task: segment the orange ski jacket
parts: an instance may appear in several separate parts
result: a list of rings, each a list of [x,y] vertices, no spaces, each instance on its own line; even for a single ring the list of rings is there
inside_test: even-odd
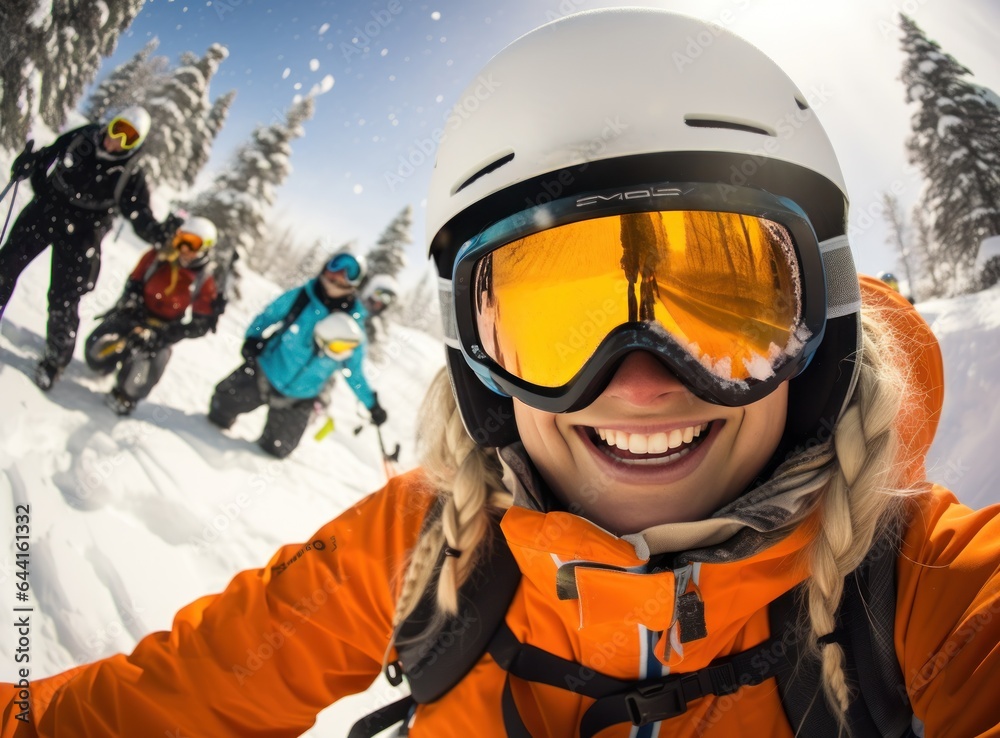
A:
[[[171,630],[145,636],[130,655],[119,655],[29,684],[27,704],[20,703],[17,684],[0,687],[1,738],[129,736],[297,736],[310,727],[319,711],[343,696],[365,690],[377,676],[391,632],[396,587],[434,497],[419,469],[398,477],[320,529],[308,542],[282,547],[264,567],[237,575],[223,593],[199,599],[178,612]],[[642,564],[632,545],[571,514],[512,508],[502,520],[502,530],[524,576],[505,617],[518,639],[607,675],[632,680],[644,677],[652,662],[677,674],[698,669],[719,657],[744,651],[768,638],[767,604],[805,579],[809,571],[798,555],[810,538],[809,523],[747,560],[700,566],[698,586],[705,604],[707,636],[678,648],[648,635],[670,631],[675,602],[674,573],[636,574],[624,569]],[[897,561],[897,604],[893,640],[912,707],[929,736],[949,738],[1000,734],[1000,505],[974,511],[960,504],[949,491],[929,486],[909,523]],[[866,282],[865,300],[891,306],[904,351],[916,363],[909,379],[919,388],[900,426],[912,476],[920,476],[943,398],[940,356],[930,330],[904,300]],[[486,653],[461,682],[437,702],[417,708],[412,738],[499,738],[504,735],[500,701],[506,674]],[[792,736],[773,680],[721,697],[706,697],[691,703],[687,712],[660,725],[660,736]],[[566,690],[510,679],[521,717],[535,738],[573,738],[590,699]],[[556,559],[586,562],[577,568],[578,599],[560,600],[555,594]],[[601,732],[601,738],[628,737],[631,726],[618,725]],[[16,719],[26,706],[29,722]]]

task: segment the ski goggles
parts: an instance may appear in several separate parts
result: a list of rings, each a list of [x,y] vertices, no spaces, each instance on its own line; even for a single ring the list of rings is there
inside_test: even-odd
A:
[[[455,256],[452,285],[455,321],[448,344],[462,351],[470,367],[489,388],[549,412],[567,412],[585,407],[601,392],[627,353],[640,349],[656,355],[696,396],[719,405],[737,406],[756,402],[803,369],[822,340],[827,314],[827,296],[822,249],[805,214],[794,202],[755,189],[718,185],[673,183],[566,198],[528,209],[498,221],[464,243]],[[849,250],[845,237],[828,241],[826,248]]]
[[[341,361],[346,360],[361,343],[355,340],[341,340],[339,339],[322,343],[322,347],[325,353],[331,358]]]
[[[178,231],[173,238],[173,247],[178,250],[182,246],[186,246],[192,251],[198,252],[203,247],[204,243],[203,239],[198,235],[182,231]]]
[[[119,143],[122,149],[128,150],[134,147],[139,143],[141,136],[131,123],[125,119],[119,117],[112,120],[108,126],[108,135],[119,140]]]
[[[396,296],[394,292],[387,289],[377,288],[371,292],[371,300],[379,302],[386,306],[387,306],[393,302]]]
[[[334,256],[329,260],[325,266],[324,271],[332,273],[343,272],[347,282],[352,286],[358,286],[362,277],[362,268],[357,258],[350,254],[342,253]]]

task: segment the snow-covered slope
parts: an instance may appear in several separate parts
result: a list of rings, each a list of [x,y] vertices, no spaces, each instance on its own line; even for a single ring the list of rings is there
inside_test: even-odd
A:
[[[83,363],[81,339],[73,362],[49,394],[41,393],[29,378],[43,348],[49,259],[47,251],[22,275],[0,329],[0,537],[0,587],[14,597],[13,506],[31,502],[30,592],[36,609],[31,647],[32,675],[38,677],[131,648],[147,632],[168,628],[178,607],[202,595],[221,590],[237,570],[263,565],[280,544],[306,539],[316,528],[385,482],[377,436],[346,383],[338,383],[330,409],[336,430],[319,442],[314,437],[326,418],[316,417],[295,454],[279,462],[254,445],[266,417],[264,408],[242,417],[225,433],[208,423],[206,415],[213,387],[241,363],[239,347],[250,318],[280,292],[271,284],[252,275],[243,282],[244,300],[229,307],[215,334],[178,344],[162,381],[129,419],[118,419],[102,403],[114,377],[95,377]],[[442,343],[416,331],[394,326],[385,345],[386,363],[370,363],[367,373],[390,417],[382,432],[387,445],[402,444],[400,469],[412,466],[416,409],[432,376],[443,364]],[[118,241],[107,237],[98,288],[82,302],[81,338],[97,325],[93,318],[114,302],[145,246],[126,230]],[[390,688],[384,682],[365,695],[332,707],[309,735],[345,736],[350,719],[388,701]],[[0,629],[0,681],[14,677],[12,628]]]
[[[376,436],[347,386],[339,384],[331,407],[337,430],[321,442],[312,438],[324,419],[316,419],[296,453],[282,462],[266,456],[253,444],[263,424],[264,410],[242,417],[230,432],[220,432],[204,418],[213,387],[240,363],[239,347],[246,324],[279,290],[269,283],[250,277],[243,283],[244,301],[230,306],[215,334],[178,344],[164,379],[131,418],[117,419],[101,402],[113,379],[93,376],[82,362],[80,350],[62,380],[46,396],[28,379],[43,347],[48,260],[46,252],[22,276],[0,331],[0,601],[13,604],[13,513],[14,505],[31,502],[31,595],[33,599],[32,676],[46,675],[132,647],[147,632],[168,628],[175,610],[200,595],[221,590],[236,571],[262,565],[280,544],[306,539],[317,527],[384,482]],[[968,503],[979,506],[1000,500],[992,442],[1000,431],[1000,287],[981,294],[919,306],[942,341],[948,380],[947,404],[931,459],[932,477],[952,486]],[[415,415],[424,389],[443,361],[442,344],[418,332],[394,326],[385,353],[393,359],[369,367],[369,376],[390,416],[384,431],[388,443],[401,442],[403,468],[413,464]],[[95,327],[93,316],[112,304],[144,247],[128,230],[117,240],[106,238],[103,269],[96,291],[83,300],[81,336]],[[371,690],[330,707],[307,736],[344,736],[354,719],[395,698],[393,690],[381,680]],[[14,677],[13,628],[0,628],[0,680]]]
[[[944,360],[946,385],[944,410],[928,462],[929,478],[954,490],[966,504],[977,508],[1000,501],[1000,465],[996,456],[997,440],[1000,436],[1000,284],[982,292],[957,298],[928,301],[917,306],[939,340]]]

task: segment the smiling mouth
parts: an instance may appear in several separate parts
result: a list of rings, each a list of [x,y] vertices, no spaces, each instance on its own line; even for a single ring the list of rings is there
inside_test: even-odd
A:
[[[631,465],[667,465],[678,461],[693,451],[708,437],[714,421],[682,428],[648,434],[644,433],[631,433],[619,430],[588,427],[584,429],[586,436],[602,454],[620,463]]]

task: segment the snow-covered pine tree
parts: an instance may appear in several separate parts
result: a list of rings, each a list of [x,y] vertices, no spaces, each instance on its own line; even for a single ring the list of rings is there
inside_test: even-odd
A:
[[[44,44],[43,27],[47,22],[39,0],[1,0],[0,5],[0,98],[0,146],[19,152],[24,146],[31,127],[31,123],[36,103],[36,85],[31,83],[37,72],[36,60],[44,56]]]
[[[168,60],[164,56],[150,57],[160,42],[154,37],[138,52],[132,58],[115,68],[97,87],[90,96],[83,112],[88,119],[95,122],[105,120],[109,113],[120,110],[131,105],[142,104],[148,92],[157,85],[169,66]]]
[[[228,55],[227,48],[217,43],[211,45],[200,60],[189,53],[181,58],[197,63],[182,65],[166,76],[160,85],[148,95],[144,103],[152,119],[150,135],[143,147],[144,166],[151,182],[155,184],[165,183],[178,188],[191,185],[192,160],[197,149],[213,139],[208,124],[210,80],[220,64]]]
[[[967,80],[970,71],[928,38],[912,19],[901,14],[900,21],[903,32],[902,48],[907,53],[901,78],[906,88],[906,100],[919,106],[911,119],[913,132],[906,142],[910,161],[920,168],[926,180],[921,206],[930,220],[933,238],[942,245],[942,251],[959,267],[945,290],[952,294],[973,286],[973,268],[979,244],[985,237],[1000,234],[1000,110],[981,93],[980,88]]]
[[[114,52],[119,34],[129,26],[144,4],[145,0],[104,0],[100,2],[80,2],[76,0],[50,0],[51,8],[45,33],[45,46],[43,54],[34,61],[42,73],[39,106],[39,112],[44,122],[55,131],[60,130],[66,121],[68,113],[76,106],[86,87],[94,78],[104,57],[109,56]]]
[[[918,203],[912,210],[912,222],[915,234],[914,247],[915,255],[919,265],[918,290],[921,300],[948,294],[948,286],[953,280],[955,272],[955,264],[949,258],[943,246],[933,237],[932,230],[922,205]]]
[[[389,224],[380,236],[374,247],[370,249],[366,256],[368,264],[368,275],[387,274],[395,278],[406,267],[405,247],[413,241],[410,232],[412,221],[412,208],[407,204]]]
[[[396,314],[399,323],[422,331],[437,338],[442,338],[443,334],[440,315],[440,305],[437,290],[437,273],[432,267],[416,284],[412,289],[403,296]]]
[[[908,242],[906,222],[897,197],[892,192],[884,192],[882,197],[883,215],[889,226],[889,235],[886,242],[895,247],[898,253],[900,262],[903,266],[909,290],[909,297],[914,301],[918,300],[919,289],[914,276],[914,271],[911,266],[912,258]]]
[[[185,178],[187,182],[193,182],[208,160],[217,135],[224,124],[237,91],[234,89],[218,97],[205,117],[203,135],[195,139]]]
[[[256,128],[249,142],[240,149],[227,169],[217,176],[210,186],[193,199],[187,208],[192,214],[207,217],[213,221],[219,230],[219,240],[214,257],[222,273],[228,274],[238,254],[244,258],[251,254],[258,241],[266,237],[266,221],[268,213],[275,200],[275,191],[292,170],[289,160],[291,152],[291,142],[304,134],[303,123],[313,115],[315,101],[311,95],[295,100],[286,115],[286,120]]]

